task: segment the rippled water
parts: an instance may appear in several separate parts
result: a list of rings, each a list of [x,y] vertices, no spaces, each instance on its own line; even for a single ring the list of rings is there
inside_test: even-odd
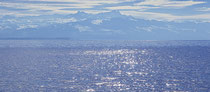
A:
[[[80,41],[58,40],[53,41],[43,40],[45,41],[37,40],[0,40],[0,92],[70,92],[104,92],[114,92],[118,91],[127,92],[134,92],[138,91],[143,92],[170,92],[174,91],[183,92],[210,92],[210,41]]]

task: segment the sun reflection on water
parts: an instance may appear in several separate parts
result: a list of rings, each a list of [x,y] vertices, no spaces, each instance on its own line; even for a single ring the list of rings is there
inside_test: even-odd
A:
[[[120,92],[118,91],[127,92],[134,92],[138,91],[147,92],[189,92],[193,90],[197,91],[197,92],[201,91],[205,92],[209,88],[208,81],[205,81],[210,77],[201,75],[201,74],[210,72],[206,70],[200,71],[207,68],[199,66],[204,65],[209,65],[203,61],[210,59],[206,59],[189,50],[185,49],[163,48],[122,48],[113,49],[101,48],[89,49],[49,49],[51,50],[39,49],[31,50],[27,49],[23,51],[16,51],[17,54],[12,54],[13,56],[9,58],[2,61],[5,66],[0,67],[3,72],[0,72],[8,75],[4,78],[0,78],[0,88],[6,88],[11,90],[16,88],[21,89],[25,89],[22,91],[33,89],[37,91],[63,91],[84,92]],[[8,65],[8,61],[13,63],[12,65]],[[25,56],[21,56],[22,53]],[[16,80],[15,82],[10,80]],[[13,86],[12,83],[16,83]],[[15,77],[15,79],[11,78]]]

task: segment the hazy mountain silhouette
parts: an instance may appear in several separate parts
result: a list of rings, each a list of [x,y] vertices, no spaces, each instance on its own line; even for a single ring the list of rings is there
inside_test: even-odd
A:
[[[114,11],[110,12],[96,14],[88,14],[84,12],[79,12],[75,14],[65,15],[48,15],[29,17],[18,17],[6,16],[1,18],[0,22],[0,37],[3,38],[59,38],[82,39],[122,39],[127,40],[125,39],[144,40],[191,40],[198,39],[196,40],[210,39],[210,35],[209,31],[210,27],[209,23],[184,22],[173,22],[150,20],[139,19],[129,16],[121,15],[119,11]]]

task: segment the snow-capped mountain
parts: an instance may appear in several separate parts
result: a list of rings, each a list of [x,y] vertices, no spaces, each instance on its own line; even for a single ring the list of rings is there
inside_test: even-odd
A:
[[[83,12],[79,12],[75,14],[65,15],[49,15],[35,16],[19,17],[5,16],[1,18],[0,23],[0,37],[3,38],[59,38],[82,39],[117,39],[148,40],[161,40],[165,39],[170,40],[192,40],[196,39],[199,40],[210,39],[210,23],[190,21],[176,22],[149,20],[140,19],[129,16],[123,15],[118,11],[111,11],[113,12],[108,12],[96,14],[88,14]]]

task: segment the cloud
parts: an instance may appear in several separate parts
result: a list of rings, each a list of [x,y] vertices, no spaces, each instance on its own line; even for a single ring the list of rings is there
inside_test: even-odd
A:
[[[174,1],[170,0],[145,0],[145,1],[135,4],[136,5],[142,5],[140,6],[145,5],[159,6],[162,7],[173,7],[177,8],[191,6],[193,5],[206,3],[207,2],[199,1],[191,1],[193,0],[186,1],[182,0],[184,1],[178,1],[172,0]]]
[[[210,11],[210,8],[205,7],[201,7],[203,8],[199,8],[195,10],[200,11],[205,11],[203,12],[207,11]]]
[[[132,11],[120,11],[121,14],[129,16],[134,16],[132,17],[138,18],[150,20],[157,20],[162,21],[167,20],[168,21],[172,21],[178,18],[176,17],[178,16],[176,16],[169,14],[161,13],[147,12]]]
[[[130,2],[135,0],[61,0],[63,1],[59,0],[15,0],[13,1],[0,1],[0,6],[4,7],[10,13],[2,14],[0,15],[10,15],[17,14],[17,11],[13,11],[16,10],[25,10],[25,14],[28,13],[33,14],[31,13],[41,14],[39,15],[46,14],[44,15],[51,14],[71,14],[77,12],[75,11],[80,11],[84,9],[87,10],[93,10],[87,12],[93,13],[93,11],[95,12],[99,12],[102,10],[98,10],[94,7],[98,6],[102,6],[106,4],[116,4],[126,2]],[[49,11],[44,13],[39,11]],[[0,7],[0,9],[4,9],[3,8]]]
[[[12,8],[21,9],[28,9],[28,11],[26,12],[31,13],[32,11],[35,12],[33,11],[38,12],[41,10],[43,11],[44,10],[49,10],[53,12],[55,12],[64,11],[60,9],[66,8],[70,8],[70,6],[76,8],[78,8],[78,6],[77,6],[73,4],[74,5],[70,4],[66,4],[69,6],[63,6],[59,4],[35,4],[21,3],[11,3],[3,2],[2,1],[1,6]],[[87,8],[86,6],[85,8]],[[66,12],[68,12],[67,10]]]
[[[207,2],[197,1],[183,1],[185,0],[181,1],[163,0],[144,0],[146,1],[142,1],[138,3],[135,3],[132,5],[116,6],[105,7],[104,9],[115,10],[132,10],[145,11],[149,9],[165,8],[167,7],[168,9],[169,7],[176,8],[181,8],[194,5],[199,4],[205,3]]]
[[[79,30],[79,32],[91,31],[91,28],[88,26],[76,25],[75,28]]]
[[[33,12],[34,13],[29,12],[17,11],[10,11],[2,9],[0,9],[0,13],[1,11],[0,16],[11,15],[18,17],[31,16],[40,16],[40,14]]]
[[[137,31],[141,31],[152,32],[162,31],[166,30],[174,33],[178,33],[178,34],[182,32],[197,32],[197,30],[192,28],[181,28],[171,25],[161,26],[152,25],[148,26],[145,27],[143,25],[142,27],[138,26],[136,27]]]
[[[192,15],[188,15],[182,16],[184,15],[180,16],[182,15],[178,16],[180,15],[174,15],[166,13],[161,13],[151,12],[147,12],[131,11],[120,11],[121,14],[129,16],[132,16],[136,18],[151,20],[166,21],[180,21],[193,20],[197,20],[205,22],[210,21],[210,13],[208,14],[202,14]]]
[[[63,9],[68,8],[72,9],[71,8],[75,9],[84,8],[94,8],[92,7],[97,6],[105,4],[114,4],[124,2],[133,1],[131,0],[81,0],[83,1],[79,0],[61,0],[63,1],[57,0],[27,0],[30,1],[39,1],[40,3],[31,3],[15,2],[0,2],[1,6],[16,8],[27,9],[31,9],[46,10]],[[56,3],[46,3],[47,2],[58,2]],[[43,2],[45,2],[45,3],[41,3]],[[58,3],[61,2],[63,3]],[[65,2],[67,3],[64,3]]]
[[[39,1],[52,2],[64,2],[77,3],[91,4],[113,4],[125,2],[130,2],[135,0],[61,0],[63,1],[59,0],[27,0],[30,1]]]
[[[0,1],[0,6],[5,7],[7,7],[5,9],[0,7],[0,16],[8,15],[21,16],[19,17],[26,16],[38,16],[43,15],[64,14],[74,14],[78,12],[76,11],[82,11],[86,13],[95,14],[107,12],[114,10],[120,10],[122,14],[127,15],[133,16],[139,18],[147,19],[151,20],[170,21],[197,19],[198,20],[200,19],[204,21],[206,18],[206,21],[210,21],[208,16],[210,15],[208,14],[201,14],[193,15],[181,14],[175,15],[169,14],[163,11],[162,13],[157,13],[157,11],[161,11],[162,10],[157,10],[157,8],[168,8],[172,7],[173,8],[177,8],[191,6],[193,5],[207,3],[203,1],[182,0],[176,1],[178,0],[146,0],[136,3],[134,3],[138,1],[136,0],[61,0],[14,0],[10,1],[4,0],[6,1]],[[196,11],[209,11],[210,9],[208,8],[202,8],[198,10]],[[156,9],[155,12],[146,12],[146,11],[152,9]],[[180,15],[187,15],[185,16],[178,16]],[[14,10],[18,8],[18,11]],[[63,20],[59,22],[65,22]]]
[[[77,22],[77,19],[73,18],[67,18],[69,19],[64,18],[66,19],[61,18],[57,18],[51,21],[48,22],[53,23],[64,23],[73,22]]]
[[[109,10],[80,10],[80,11],[90,14],[97,14],[101,13],[110,12]]]
[[[62,10],[53,10],[53,11],[45,13],[44,15],[48,15],[59,14],[74,14],[78,12],[79,11],[70,10],[72,11],[68,10],[70,11]],[[42,14],[43,14],[43,13],[42,12]]]
[[[188,29],[184,28],[179,30],[181,31],[184,32],[182,31],[187,32],[197,32],[197,30],[195,29]]]
[[[39,26],[35,25],[23,25],[19,26],[16,30],[18,30],[30,28],[37,28]]]
[[[112,7],[107,7],[104,9],[115,10],[138,10],[143,11],[149,9],[159,8],[160,7],[155,7],[141,6],[114,6]]]
[[[104,20],[97,19],[99,20],[94,20],[90,23],[97,25],[101,24],[103,21]]]
[[[158,31],[156,30],[166,30],[177,33],[177,31],[173,30],[177,28],[172,27],[174,26],[168,25],[163,27],[162,25],[162,27],[160,26],[151,25],[146,27],[141,27],[137,26],[136,29],[138,30],[142,30],[148,32],[153,32],[154,30]]]

